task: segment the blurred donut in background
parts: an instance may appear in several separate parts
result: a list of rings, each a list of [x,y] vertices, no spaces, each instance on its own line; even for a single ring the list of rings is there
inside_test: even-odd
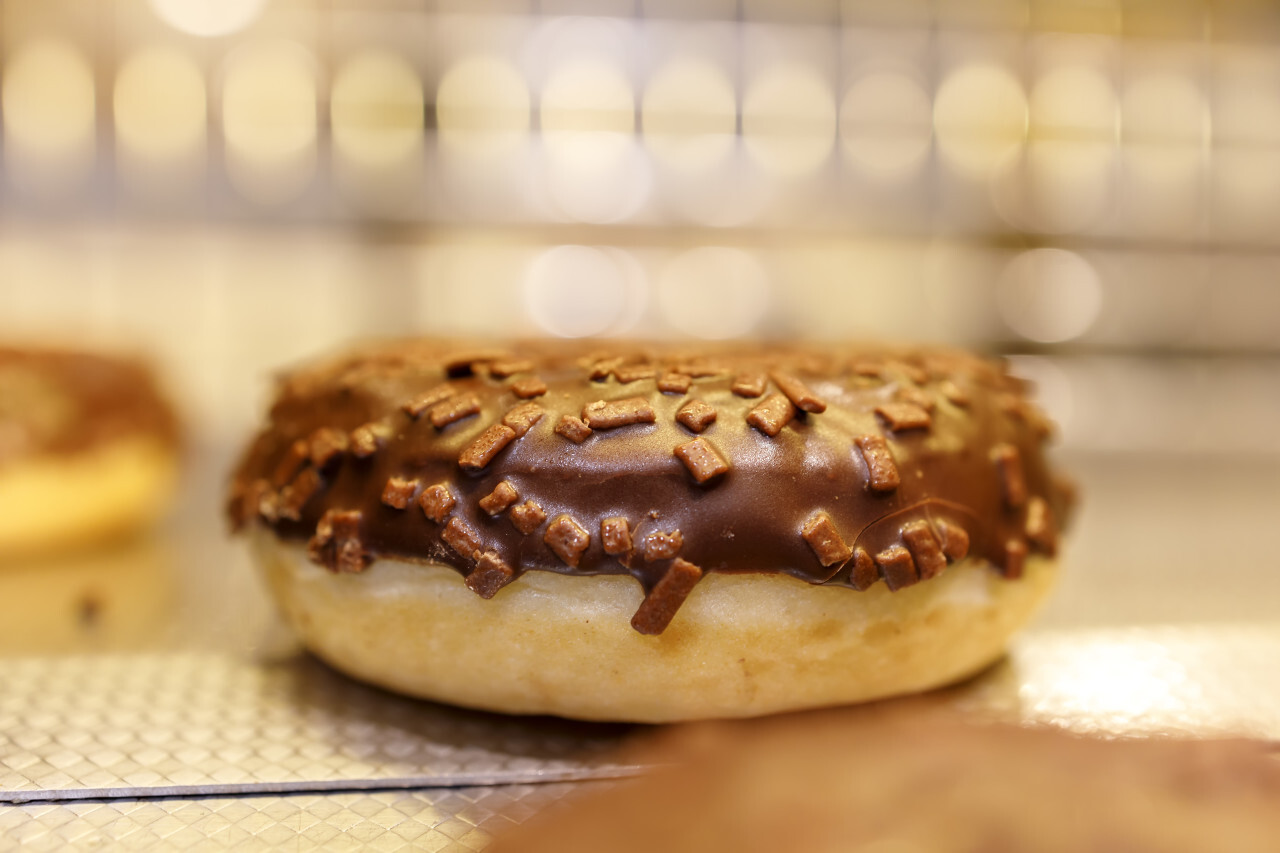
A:
[[[497,838],[490,853],[689,851],[700,853],[800,850],[816,853],[973,853],[977,851],[1125,851],[1197,853],[1202,850],[1273,851],[1280,836],[1280,767],[1271,744],[1247,741],[1101,740],[1058,732],[961,721],[954,713],[920,703],[894,703],[856,709],[799,714],[735,723],[707,723],[666,730],[635,748],[635,758],[664,765],[645,777],[578,797]]]
[[[150,370],[136,359],[55,349],[32,349],[0,346],[0,563],[95,545],[143,528],[162,515],[170,503],[177,482],[180,431],[174,412],[162,395]]]

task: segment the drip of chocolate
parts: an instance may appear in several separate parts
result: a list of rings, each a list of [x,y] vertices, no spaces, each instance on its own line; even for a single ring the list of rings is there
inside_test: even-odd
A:
[[[978,558],[1009,578],[1020,576],[1028,553],[1054,554],[1057,532],[1069,515],[1069,492],[1049,469],[1043,451],[1047,420],[1025,399],[1025,388],[1000,363],[959,352],[752,347],[691,350],[660,346],[524,343],[496,348],[418,341],[386,345],[296,373],[282,381],[268,424],[249,447],[234,477],[229,510],[234,524],[262,523],[282,538],[311,543],[312,558],[334,570],[359,571],[382,557],[452,565],[485,598],[532,570],[577,574],[630,574],[642,584],[647,600],[635,624],[643,633],[660,633],[702,575],[713,572],[782,572],[812,583],[863,589],[881,580],[892,590],[931,579],[961,558]]]

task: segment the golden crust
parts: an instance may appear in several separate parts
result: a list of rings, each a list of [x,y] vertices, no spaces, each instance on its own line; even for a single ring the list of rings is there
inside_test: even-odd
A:
[[[627,576],[574,576],[532,571],[487,601],[472,593],[454,568],[382,559],[360,574],[335,574],[308,561],[303,545],[280,540],[268,529],[254,527],[254,550],[286,618],[313,653],[350,675],[406,694],[494,711],[531,714],[546,713],[582,719],[654,722],[744,716],[848,703],[925,690],[970,676],[1002,656],[1008,637],[1030,618],[1050,589],[1057,568],[1050,558],[1032,557],[1021,580],[1007,580],[977,560],[962,561],[931,580],[893,593],[881,584],[864,591],[810,585],[784,574],[709,574],[695,588],[665,632],[651,637],[633,631],[628,621],[644,598],[640,585]]]
[[[170,442],[148,435],[110,440],[74,453],[44,454],[18,459],[0,468],[0,561],[86,545],[136,530],[155,520],[165,511],[176,485],[178,466],[176,451]]]

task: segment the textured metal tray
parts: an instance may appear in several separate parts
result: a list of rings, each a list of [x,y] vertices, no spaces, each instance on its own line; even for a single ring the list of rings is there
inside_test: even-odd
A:
[[[522,719],[468,711],[399,697],[350,681],[304,655],[267,665],[226,654],[192,654],[15,658],[0,665],[0,800],[95,798],[484,785],[618,777],[635,771],[607,757],[627,727],[540,718]]]
[[[47,851],[79,849],[180,850],[299,850],[435,851],[439,853],[472,853],[486,847],[495,833],[553,805],[568,793],[608,784],[598,782],[344,793],[214,797],[194,799],[125,799],[85,800],[0,807],[0,850]]]

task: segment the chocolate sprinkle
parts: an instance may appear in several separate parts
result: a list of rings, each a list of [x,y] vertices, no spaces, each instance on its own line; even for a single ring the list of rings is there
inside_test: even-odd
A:
[[[702,432],[711,424],[715,422],[717,415],[716,409],[703,401],[695,399],[688,402],[677,413],[676,420],[687,428],[696,433]]]
[[[850,586],[859,591],[864,591],[880,579],[879,571],[870,554],[863,547],[857,547],[853,550],[852,565],[850,573]]]
[[[269,483],[276,488],[280,488],[293,480],[307,463],[310,455],[308,442],[300,439],[291,443],[272,472]]]
[[[627,384],[644,379],[653,378],[656,374],[656,370],[653,366],[645,364],[619,366],[613,370],[613,374],[616,380],[621,384]]]
[[[1027,490],[1021,457],[1017,448],[1009,444],[999,444],[991,452],[991,459],[998,469],[1005,505],[1012,509],[1020,508],[1027,500]]]
[[[535,365],[532,360],[523,359],[519,360],[501,360],[493,361],[489,366],[490,374],[498,378],[505,378],[515,374],[529,372],[535,369]]]
[[[419,394],[401,406],[402,410],[412,418],[416,419],[420,417],[423,412],[457,393],[455,388],[450,383],[444,383]]]
[[[702,484],[709,480],[726,474],[730,469],[730,465],[710,442],[701,437],[675,447],[674,453],[685,465],[697,483]]]
[[[361,543],[359,530],[363,514],[357,510],[345,510],[329,509],[321,518],[307,548],[308,557],[315,563],[336,572],[355,573],[363,571],[372,561],[372,556],[365,552]]]
[[[731,391],[738,396],[749,398],[754,398],[762,396],[767,386],[767,375],[762,372],[743,374],[735,376],[731,385]]]
[[[802,527],[801,534],[819,560],[822,566],[827,567],[846,562],[852,555],[852,550],[840,535],[829,514],[824,511],[818,511],[808,518]]]
[[[631,621],[632,627],[641,634],[652,635],[660,634],[666,629],[685,600],[702,576],[702,570],[697,566],[681,558],[676,558],[668,570],[644,599]]]
[[[456,516],[452,516],[442,531],[441,536],[444,542],[460,556],[465,559],[474,561],[478,555],[481,545],[478,533],[467,522]]]
[[[456,499],[451,492],[447,484],[439,483],[426,488],[419,497],[418,501],[420,507],[427,518],[438,523],[442,523],[456,505]]]
[[[601,537],[603,548],[606,554],[613,556],[625,555],[631,552],[633,545],[630,529],[626,518],[616,516],[601,520]]]
[[[521,505],[516,506],[511,509],[508,515],[514,527],[523,534],[529,535],[546,520],[546,513],[538,504],[530,500]]]
[[[569,516],[563,514],[556,517],[549,525],[543,538],[548,547],[567,565],[576,568],[579,564],[582,555],[590,544],[590,533]]]
[[[512,429],[517,437],[522,437],[543,417],[545,410],[538,404],[534,402],[525,402],[514,407],[503,416],[502,423]]]
[[[525,399],[538,397],[544,395],[547,391],[547,385],[542,379],[536,376],[531,376],[520,378],[512,382],[510,386],[512,391],[517,397]]]
[[[1025,528],[1026,535],[1030,542],[1035,545],[1040,552],[1054,557],[1056,551],[1056,531],[1051,510],[1045,500],[1039,496],[1034,496],[1028,501]]]
[[[382,423],[368,423],[354,429],[350,435],[349,448],[353,456],[363,459],[372,456],[383,446],[392,433],[390,426]]]
[[[308,439],[308,452],[311,462],[316,468],[323,469],[338,457],[347,451],[349,444],[348,435],[344,432],[334,428],[325,427],[315,430]]]
[[[789,399],[783,394],[772,394],[750,411],[746,417],[746,422],[770,437],[776,437],[786,425],[792,421],[796,413],[796,409]]]
[[[637,397],[614,401],[597,401],[584,407],[581,418],[592,430],[607,429],[641,423],[654,423],[657,415],[647,399]]]
[[[967,556],[970,545],[970,539],[968,533],[961,527],[945,519],[939,519],[935,525],[941,537],[941,543],[942,549],[947,558],[954,562],[962,560]]]
[[[517,437],[515,430],[504,424],[492,424],[461,453],[458,462],[462,468],[471,471],[479,471],[486,467],[498,453]]]
[[[479,505],[489,516],[496,516],[505,511],[519,499],[519,494],[515,487],[507,480],[503,480],[487,495],[479,500]]]
[[[907,549],[899,545],[893,545],[875,555],[874,559],[889,589],[893,591],[915,584],[920,580],[912,555]]]
[[[306,468],[295,479],[280,492],[277,504],[278,517],[293,521],[300,521],[302,511],[310,500],[323,488],[324,482],[319,472],[314,468]]]
[[[675,558],[683,545],[683,537],[679,529],[668,532],[653,531],[646,535],[643,542],[643,554],[645,562],[654,562],[660,560]]]
[[[770,375],[772,380],[778,387],[797,408],[808,413],[821,413],[826,411],[827,404],[810,390],[807,385],[797,378],[789,374],[775,372]]]
[[[946,567],[947,561],[941,546],[927,521],[915,521],[903,527],[902,537],[913,558],[916,567],[922,580],[928,580],[940,574]]]
[[[581,420],[571,415],[564,415],[553,431],[578,444],[586,440],[592,434],[593,430]]]
[[[412,502],[421,484],[417,481],[393,476],[388,479],[381,496],[381,503],[393,508],[403,510]]]
[[[692,384],[692,377],[682,373],[668,372],[662,374],[657,381],[657,387],[660,392],[665,393],[673,393],[680,394],[687,393]]]
[[[1024,540],[1012,539],[1006,542],[1004,572],[1006,577],[1012,580],[1021,578],[1024,572],[1028,549]]]
[[[428,410],[428,417],[430,421],[437,429],[441,429],[460,420],[478,414],[480,410],[480,401],[475,395],[453,396],[433,406]]]
[[[876,414],[883,418],[891,430],[896,432],[907,430],[928,428],[932,424],[932,419],[928,411],[915,403],[905,402],[891,402],[879,405],[875,409]]]
[[[495,551],[486,551],[479,556],[475,568],[465,576],[464,584],[482,598],[487,600],[493,598],[496,593],[515,578],[514,570],[502,560]]]
[[[900,475],[890,449],[885,439],[879,435],[863,435],[854,439],[854,443],[861,453],[868,471],[868,486],[873,492],[892,492],[900,486]]]

